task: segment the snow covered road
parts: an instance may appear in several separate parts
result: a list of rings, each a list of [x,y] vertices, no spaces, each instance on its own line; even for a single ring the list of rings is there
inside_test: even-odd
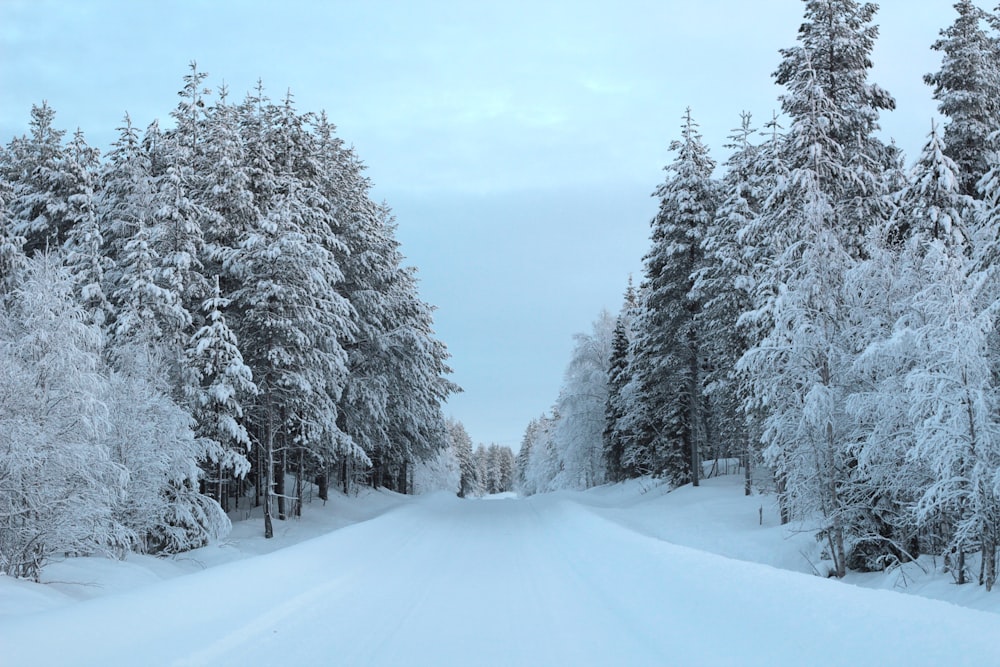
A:
[[[897,593],[862,589],[836,582],[725,558],[659,541],[623,527],[564,497],[537,497],[527,500],[465,501],[438,494],[407,503],[376,518],[279,551],[113,595],[0,622],[0,665],[265,665],[298,664],[351,666],[566,665],[769,665],[977,665],[1000,665],[1000,616]]]

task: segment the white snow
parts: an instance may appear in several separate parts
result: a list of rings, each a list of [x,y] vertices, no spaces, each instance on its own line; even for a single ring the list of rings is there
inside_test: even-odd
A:
[[[259,665],[274,664],[451,666],[464,665],[852,665],[1000,665],[1000,598],[975,586],[952,586],[938,574],[917,582],[915,587],[990,609],[984,612],[918,596],[851,585],[890,586],[898,581],[887,575],[852,575],[847,583],[809,575],[814,540],[806,533],[791,533],[777,525],[770,498],[743,496],[739,478],[724,477],[672,492],[647,480],[595,489],[489,502],[457,499],[445,492],[412,498],[381,492],[308,505],[302,519],[276,523],[276,539],[263,541],[258,521],[237,522],[231,539],[171,560],[134,557],[123,563],[93,558],[68,559],[44,569],[42,585],[0,577],[0,665]]]

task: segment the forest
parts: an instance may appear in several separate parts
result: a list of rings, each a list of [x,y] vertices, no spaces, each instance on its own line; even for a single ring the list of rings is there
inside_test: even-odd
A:
[[[891,94],[870,80],[877,5],[849,0],[807,0],[796,44],[783,50],[773,79],[781,88],[780,111],[760,126],[745,112],[729,140],[730,154],[720,166],[710,157],[690,108],[684,115],[664,181],[652,194],[659,201],[640,285],[629,283],[619,315],[601,313],[589,333],[579,334],[554,407],[527,426],[517,461],[517,487],[525,494],[591,486],[649,475],[698,486],[704,461],[739,458],[745,473],[745,490],[776,493],[782,522],[801,521],[823,546],[833,575],[885,569],[927,553],[940,556],[957,583],[976,581],[990,590],[997,578],[996,554],[1000,535],[1000,339],[996,327],[1000,297],[1000,8],[989,13],[968,0],[955,3],[956,18],[929,47],[940,54],[940,69],[925,76],[944,122],[930,122],[923,150],[912,162],[879,134],[879,114],[896,108]]]
[[[239,102],[192,63],[168,120],[137,129],[127,114],[106,154],[88,144],[81,129],[67,136],[46,102],[31,108],[27,133],[0,147],[0,574],[35,579],[52,558],[76,555],[178,554],[223,537],[236,513],[260,511],[264,536],[274,536],[274,522],[301,515],[305,499],[368,485],[406,493],[446,489],[464,497],[517,490],[522,496],[652,477],[673,486],[698,485],[708,462],[739,460],[747,493],[774,493],[782,522],[806,526],[822,546],[833,575],[882,570],[934,553],[958,583],[996,584],[1000,524],[1000,8],[987,12],[969,0],[957,1],[955,19],[929,47],[940,55],[940,69],[925,76],[943,119],[929,122],[924,149],[911,159],[880,135],[879,115],[897,107],[891,93],[870,80],[878,7],[853,0],[806,0],[796,44],[781,50],[773,82],[781,87],[780,110],[762,123],[740,113],[721,164],[709,154],[692,110],[684,112],[663,182],[652,192],[658,203],[641,279],[628,282],[619,313],[600,313],[590,332],[579,334],[554,406],[527,426],[518,454],[498,445],[474,447],[462,423],[444,417],[443,404],[460,389],[450,378],[448,349],[433,331],[433,307],[419,297],[417,270],[404,262],[390,206],[374,200],[364,164],[323,113],[300,112],[291,93],[272,101],[261,82]]]
[[[432,307],[419,298],[416,270],[404,264],[390,207],[372,200],[362,161],[338,137],[324,114],[297,112],[290,92],[280,103],[267,98],[262,84],[236,104],[223,86],[214,95],[193,62],[166,130],[156,120],[142,132],[125,115],[116,140],[103,157],[77,130],[68,140],[45,102],[31,109],[29,132],[0,149],[0,498],[0,572],[33,579],[53,555],[150,553],[168,555],[201,546],[229,531],[227,512],[262,506],[265,537],[273,536],[273,521],[299,515],[307,489],[325,500],[332,485],[348,493],[357,483],[412,492],[414,467],[452,446],[441,405],[458,387],[449,380],[448,351],[432,330]]]

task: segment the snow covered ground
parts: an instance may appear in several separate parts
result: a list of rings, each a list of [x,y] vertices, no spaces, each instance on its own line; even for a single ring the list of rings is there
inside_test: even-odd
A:
[[[71,559],[46,568],[44,585],[0,578],[0,665],[260,665],[269,664],[366,665],[769,665],[1000,665],[1000,603],[974,586],[955,587],[940,575],[925,575],[909,588],[990,611],[829,580],[808,574],[816,554],[811,537],[781,529],[767,497],[743,498],[737,478],[720,478],[669,493],[648,481],[572,493],[482,502],[438,494],[414,498],[370,491],[357,498],[336,497],[327,507],[308,506],[303,519],[278,524],[276,539],[264,542],[257,522],[237,523],[231,539],[172,560],[132,557],[125,564],[97,559]],[[898,575],[852,575],[851,581],[870,587],[895,586]]]

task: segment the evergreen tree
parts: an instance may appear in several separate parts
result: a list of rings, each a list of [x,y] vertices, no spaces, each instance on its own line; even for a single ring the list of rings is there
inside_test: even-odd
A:
[[[983,25],[989,16],[971,0],[959,0],[954,6],[958,15],[952,25],[940,32],[941,37],[931,47],[942,54],[941,68],[937,72],[925,75],[925,82],[932,87],[940,112],[948,119],[944,131],[945,154],[956,163],[960,194],[977,197],[977,183],[988,169],[989,153],[993,150],[992,135],[1000,125],[1000,52],[995,39],[988,35]]]
[[[525,435],[525,439],[531,438],[530,455],[525,472],[525,484],[521,491],[524,495],[529,495],[556,490],[554,483],[562,468],[562,463],[553,436],[560,417],[558,411],[554,410],[552,416],[544,415],[528,424]]]
[[[608,478],[612,481],[620,481],[635,475],[635,471],[626,468],[623,463],[623,458],[630,435],[626,428],[626,420],[634,407],[633,400],[631,369],[632,365],[631,344],[634,333],[635,310],[638,304],[637,296],[630,277],[622,308],[617,318],[612,336],[612,345],[608,368],[607,400],[605,406],[605,422],[603,434],[603,456]]]
[[[202,305],[206,316],[206,324],[194,334],[187,349],[188,365],[193,376],[188,384],[196,425],[196,434],[204,439],[209,452],[207,464],[216,502],[227,508],[229,495],[223,494],[229,475],[240,479],[250,471],[250,463],[246,457],[250,447],[250,438],[242,421],[244,414],[242,402],[257,392],[250,369],[245,365],[235,335],[229,327],[222,312],[229,304],[229,300],[221,297],[216,279],[215,294]]]
[[[29,255],[48,249],[55,250],[61,248],[70,224],[65,218],[67,203],[62,189],[64,178],[63,170],[65,158],[63,143],[64,131],[53,128],[55,113],[44,101],[41,106],[33,106],[31,111],[30,134],[13,140],[10,145],[9,171],[7,178],[13,189],[10,206],[14,234],[25,239],[24,250]]]
[[[759,163],[765,151],[750,142],[753,132],[750,114],[743,113],[740,127],[731,135],[729,147],[734,151],[726,164],[728,170],[722,182],[722,202],[702,242],[703,266],[697,271],[693,289],[704,305],[696,320],[703,339],[704,389],[716,443],[722,447],[724,442],[742,458],[745,474],[745,494],[750,495],[752,452],[744,418],[739,409],[740,395],[734,369],[737,361],[749,345],[748,336],[739,326],[739,318],[752,308],[751,283],[753,272],[740,237],[753,226],[767,195]],[[715,458],[731,454],[717,450]]]
[[[472,442],[463,424],[456,420],[450,418],[447,422],[449,438],[459,464],[460,476],[458,493],[459,497],[465,498],[473,494],[476,486],[475,469],[473,454]]]
[[[66,150],[65,188],[67,195],[67,211],[65,217],[69,225],[66,243],[67,263],[77,285],[77,295],[97,324],[104,324],[112,316],[112,307],[105,294],[106,278],[110,263],[104,252],[98,207],[98,195],[95,191],[99,165],[97,150],[89,147],[84,140],[82,132],[78,130]]]
[[[841,230],[842,238],[853,255],[861,256],[867,232],[873,224],[886,217],[883,193],[883,172],[893,164],[894,152],[876,137],[880,111],[895,109],[895,101],[887,91],[868,81],[868,71],[872,68],[871,53],[878,36],[878,27],[872,23],[877,7],[874,3],[860,3],[855,0],[805,0],[804,21],[799,30],[797,46],[780,50],[783,58],[774,75],[777,83],[788,90],[781,98],[782,109],[793,122],[816,114],[815,99],[823,97],[825,131],[831,143],[839,147],[841,161],[845,168],[832,175],[822,186],[831,200],[836,227]],[[804,144],[786,143],[786,159],[789,169],[798,169],[812,159],[803,149]]]
[[[13,195],[13,188],[6,178],[10,171],[10,153],[4,148],[0,146],[0,303],[15,287],[18,281],[17,275],[22,268],[25,260],[23,249],[26,240],[14,231],[14,224],[11,212],[11,203]]]
[[[949,158],[947,149],[938,133],[936,125],[932,123],[932,127],[928,140],[912,170],[908,185],[901,194],[890,236],[893,240],[902,241],[915,235],[927,240],[936,239],[963,252],[970,250],[971,233],[962,219],[973,210],[974,202],[971,197],[963,193],[957,164]]]
[[[635,348],[635,374],[639,389],[637,396],[642,422],[636,436],[639,446],[647,450],[655,471],[679,482],[691,480],[697,484],[699,461],[699,441],[704,438],[704,417],[701,390],[699,336],[693,320],[702,306],[692,293],[694,276],[702,261],[701,242],[717,207],[717,185],[711,178],[714,167],[688,109],[683,126],[682,139],[670,145],[678,156],[666,169],[669,178],[654,194],[660,198],[660,209],[653,221],[652,247],[645,257],[645,280],[642,287],[643,309],[638,321]]]

